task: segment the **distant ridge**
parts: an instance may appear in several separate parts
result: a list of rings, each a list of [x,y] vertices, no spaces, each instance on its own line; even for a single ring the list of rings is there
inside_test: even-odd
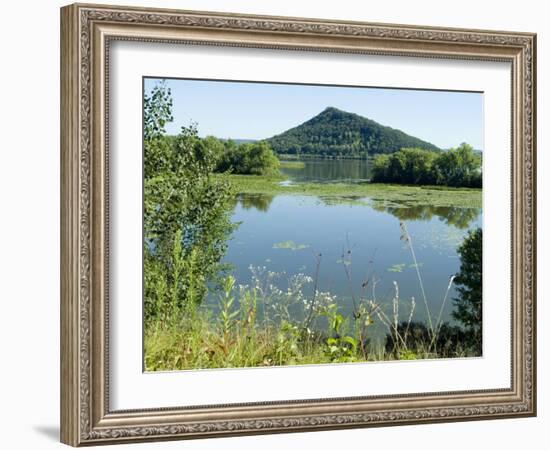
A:
[[[384,153],[392,153],[406,147],[413,147],[436,151],[440,150],[437,146],[407,134],[399,130],[384,126],[370,119],[332,107],[328,107],[322,112],[300,125],[266,140],[272,147],[275,152],[281,154],[311,154],[331,156],[363,156]]]

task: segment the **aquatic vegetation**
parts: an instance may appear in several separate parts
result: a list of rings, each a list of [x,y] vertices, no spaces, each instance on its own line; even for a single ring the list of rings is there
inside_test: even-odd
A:
[[[436,186],[415,186],[378,183],[353,183],[339,182],[327,183],[293,182],[284,186],[280,183],[287,179],[282,175],[264,176],[216,174],[215,176],[228,181],[236,193],[247,194],[264,194],[275,195],[279,194],[298,195],[310,195],[328,199],[334,202],[336,198],[349,199],[368,198],[373,206],[398,205],[402,207],[411,207],[421,205],[432,205],[432,207],[481,208],[482,204],[482,190],[475,188],[456,188]]]
[[[396,272],[398,273],[402,272],[407,265],[404,263],[398,263],[400,264],[395,264],[385,270],[389,271],[387,272]]]
[[[288,241],[285,241],[273,244],[273,248],[276,249],[281,249],[300,250],[308,248],[309,248],[309,245],[303,244],[298,244],[291,240],[286,240]]]

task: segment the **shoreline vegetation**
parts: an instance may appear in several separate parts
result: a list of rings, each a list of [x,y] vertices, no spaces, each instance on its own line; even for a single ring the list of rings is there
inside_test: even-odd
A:
[[[458,249],[461,262],[461,271],[452,276],[435,312],[430,310],[412,240],[404,219],[400,219],[402,245],[409,249],[423,298],[403,300],[396,282],[391,298],[378,298],[375,289],[377,279],[371,273],[363,280],[352,279],[352,249],[343,250],[341,263],[349,283],[354,314],[346,317],[336,295],[318,290],[318,270],[323,256],[316,255],[316,272],[311,274],[298,273],[288,277],[286,290],[281,289],[276,281],[278,275],[263,267],[252,267],[252,284],[238,286],[230,266],[222,263],[232,233],[238,225],[230,221],[237,194],[308,195],[339,201],[366,199],[375,206],[394,208],[428,205],[432,207],[482,208],[481,188],[449,187],[440,182],[438,186],[417,184],[357,183],[333,182],[329,183],[293,182],[279,172],[279,168],[303,169],[304,161],[280,161],[266,141],[239,144],[210,137],[200,138],[195,124],[184,128],[178,136],[166,136],[164,125],[172,119],[172,101],[170,90],[161,83],[144,99],[144,358],[146,371],[265,366],[475,356],[481,355],[481,228],[470,232]],[[394,153],[381,156],[385,171],[394,161],[401,162],[402,174],[418,174],[433,166],[438,154],[430,150],[414,150],[404,159]],[[370,330],[375,321],[386,329],[386,337],[378,343],[371,339]],[[204,305],[210,287],[219,294],[218,309]],[[462,161],[451,154],[447,174],[460,173]],[[442,320],[442,310],[451,301],[455,306],[452,323]],[[316,126],[323,124],[333,115],[342,116],[340,111],[328,109]],[[414,310],[422,307],[427,322],[415,322]],[[458,297],[450,298],[452,285],[457,287]],[[360,292],[352,291],[357,282],[362,286]],[[418,160],[430,163],[417,168]],[[402,177],[395,182],[404,183],[410,178]],[[407,311],[407,319],[403,321],[400,312]],[[303,136],[293,133],[294,142]],[[468,157],[471,148],[461,150]],[[404,136],[394,134],[396,142]],[[358,146],[350,144],[348,150]]]
[[[375,203],[395,203],[404,206],[411,206],[426,204],[436,207],[448,207],[482,208],[482,190],[478,188],[458,188],[438,186],[422,186],[382,183],[345,183],[341,182],[329,183],[310,183],[306,182],[292,183],[285,175],[265,176],[260,176],[225,174],[215,174],[217,178],[227,180],[233,187],[235,194],[256,194],[275,195],[279,194],[296,195],[306,195],[347,199],[367,198]]]
[[[435,185],[451,187],[465,187],[482,188],[482,158],[480,154],[476,154],[470,145],[463,143],[457,148],[452,148],[444,152],[436,152],[415,148],[403,148],[391,154],[380,154],[375,157],[373,163],[373,174],[372,181],[377,182],[423,185]]]

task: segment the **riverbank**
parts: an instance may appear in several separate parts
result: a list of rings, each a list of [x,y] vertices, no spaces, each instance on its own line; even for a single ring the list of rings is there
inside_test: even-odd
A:
[[[342,182],[328,183],[296,183],[292,182],[282,175],[278,176],[230,175],[218,175],[227,177],[233,186],[236,193],[243,194],[254,194],[277,195],[283,194],[298,195],[309,195],[344,200],[352,198],[366,198],[377,203],[395,203],[405,206],[428,205],[440,207],[482,208],[482,190],[475,188],[456,188],[436,186],[418,186],[375,183],[346,183]]]
[[[260,367],[342,363],[432,359],[446,357],[423,348],[423,342],[413,343],[422,349],[414,351],[406,349],[399,351],[388,351],[383,345],[362,347],[354,337],[348,335],[341,339],[328,338],[323,334],[304,336],[302,332],[296,325],[286,322],[265,327],[238,320],[231,323],[228,328],[224,328],[206,312],[202,311],[193,314],[192,320],[185,318],[175,325],[157,323],[147,328],[144,335],[145,357],[145,372],[183,370]],[[464,351],[458,351],[453,357],[465,357],[471,355]]]

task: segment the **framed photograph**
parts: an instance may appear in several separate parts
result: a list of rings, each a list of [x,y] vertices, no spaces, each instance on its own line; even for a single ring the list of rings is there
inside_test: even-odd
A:
[[[459,29],[74,4],[61,9],[61,355],[61,441],[69,445],[84,445],[530,416],[536,415],[535,257],[536,35],[529,33]]]

